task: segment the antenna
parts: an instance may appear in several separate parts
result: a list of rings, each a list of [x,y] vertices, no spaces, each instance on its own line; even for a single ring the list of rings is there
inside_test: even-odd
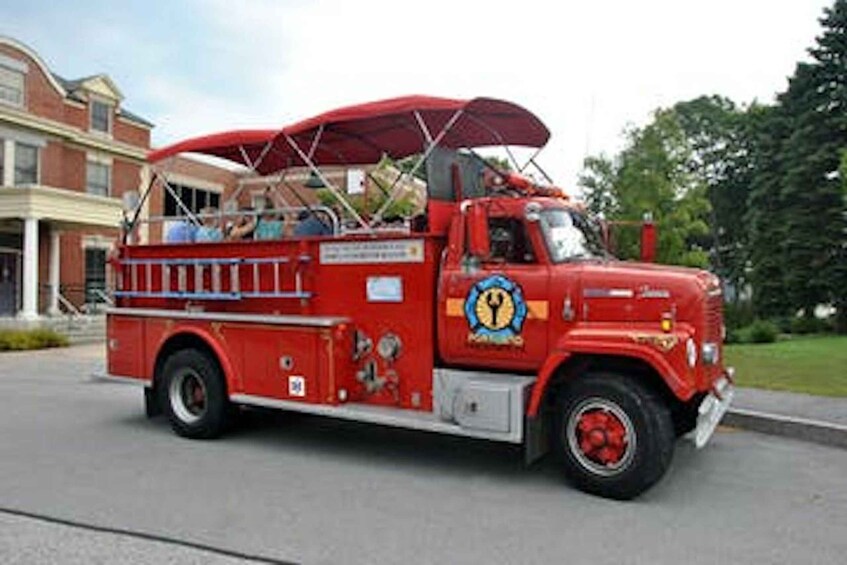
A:
[[[596,93],[592,92],[591,96],[589,112],[586,124],[585,146],[583,158],[583,162],[591,153],[591,143],[595,117],[596,105]]]

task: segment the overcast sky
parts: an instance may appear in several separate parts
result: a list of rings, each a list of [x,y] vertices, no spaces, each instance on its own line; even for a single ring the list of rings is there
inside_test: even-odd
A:
[[[643,124],[655,108],[704,94],[723,94],[740,103],[771,101],[820,31],[818,19],[833,0],[629,0],[469,2],[432,0],[424,2],[257,0],[147,0],[143,2],[0,0],[0,33],[21,41],[37,51],[53,71],[69,79],[107,72],[125,95],[124,106],[155,123],[153,138],[156,146],[221,129],[280,126],[346,104],[413,93],[452,97],[491,96],[515,101],[537,114],[552,131],[551,141],[539,160],[561,186],[572,189],[586,153],[616,152],[626,124]]]

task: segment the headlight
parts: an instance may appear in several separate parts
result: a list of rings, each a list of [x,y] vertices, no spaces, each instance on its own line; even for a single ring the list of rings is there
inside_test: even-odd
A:
[[[703,363],[709,365],[716,365],[719,361],[719,346],[715,343],[709,342],[705,342],[702,347],[702,355]]]
[[[697,360],[697,348],[695,343],[693,339],[689,338],[686,342],[686,348],[687,360],[690,367],[693,368],[695,367]]]

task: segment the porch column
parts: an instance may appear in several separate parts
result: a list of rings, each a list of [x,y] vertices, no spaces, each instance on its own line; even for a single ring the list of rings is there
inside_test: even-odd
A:
[[[49,273],[50,299],[48,309],[48,314],[52,316],[57,316],[61,314],[59,307],[60,266],[61,260],[60,255],[61,251],[60,242],[60,238],[61,232],[55,228],[52,228],[50,233],[49,264]]]
[[[38,276],[39,256],[38,229],[39,219],[32,217],[26,217],[24,221],[23,270],[23,301],[22,308],[19,314],[19,318],[32,320],[38,318]]]

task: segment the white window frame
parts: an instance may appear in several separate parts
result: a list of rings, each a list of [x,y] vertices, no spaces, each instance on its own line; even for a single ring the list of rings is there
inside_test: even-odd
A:
[[[267,202],[267,194],[265,190],[254,190],[250,192],[251,199],[250,202],[251,207],[256,211],[259,212],[263,211]]]
[[[29,143],[25,141],[14,141],[13,161],[12,180],[14,186],[39,185],[41,177],[41,168],[42,162],[41,147],[37,145]],[[36,159],[35,176],[34,182],[18,183],[15,177],[17,172],[17,151],[19,145],[24,145],[35,150]]]
[[[113,125],[114,121],[115,107],[114,103],[103,98],[91,96],[89,100],[89,131],[95,134],[108,137],[112,137]],[[94,128],[94,110],[95,104],[100,104],[107,108],[107,127],[106,131]]]
[[[89,160],[86,163],[86,193],[95,196],[110,197],[112,193],[112,169],[111,165]],[[92,190],[91,177],[91,166],[98,167],[102,167],[106,172],[106,182],[105,187],[98,186],[97,189],[105,188],[105,192],[103,193]]]
[[[27,99],[26,92],[26,79],[28,72],[28,64],[0,53],[0,71],[4,71],[10,73],[14,73],[21,76],[20,95],[20,102],[16,103],[4,98],[0,98],[0,104],[16,108],[26,108]]]
[[[86,168],[85,191],[88,194],[99,196],[111,197],[113,189],[113,176],[114,172],[113,167],[113,159],[110,157],[93,153],[89,153],[86,157]],[[89,171],[88,166],[92,164],[106,167],[108,172],[106,191],[106,195],[96,194],[89,190]]]
[[[15,186],[14,178],[15,176],[15,162],[16,144],[20,143],[38,148],[38,159],[37,180],[40,184],[42,169],[42,154],[41,150],[45,147],[47,143],[45,138],[31,133],[19,130],[0,126],[0,143],[4,143],[4,157],[3,178],[0,178],[0,186]]]
[[[6,181],[6,172],[9,165],[6,155],[9,150],[6,145],[6,140],[0,135],[0,187],[9,185]]]
[[[85,251],[89,249],[104,250],[107,255],[107,261],[104,267],[105,271],[105,280],[106,288],[109,288],[113,283],[112,279],[113,275],[112,269],[109,268],[108,258],[108,254],[115,249],[115,242],[113,238],[99,235],[84,235],[81,239],[81,246],[83,255],[82,268],[83,287],[85,284],[86,275],[85,268]]]

